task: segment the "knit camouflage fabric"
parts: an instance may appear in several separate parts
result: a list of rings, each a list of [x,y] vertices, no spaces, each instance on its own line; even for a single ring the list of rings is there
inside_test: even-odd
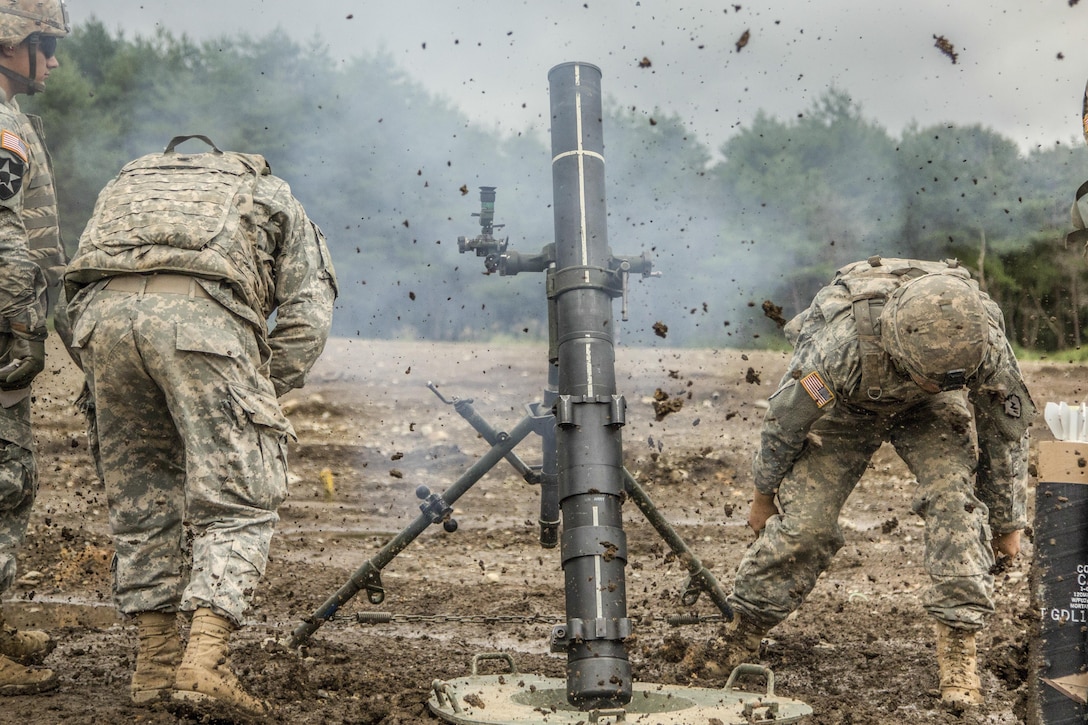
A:
[[[902,368],[886,357],[881,368],[879,400],[873,400],[862,384],[862,364],[851,299],[841,286],[831,285],[817,294],[812,306],[788,324],[795,348],[788,370],[770,399],[753,468],[755,488],[763,494],[777,494],[782,515],[772,517],[740,566],[730,601],[746,616],[770,628],[798,607],[844,542],[837,520],[842,507],[882,442],[890,442],[917,480],[912,510],[925,520],[925,568],[932,581],[923,603],[932,616],[952,626],[978,629],[993,610],[990,538],[1026,527],[1027,431],[1035,410],[1004,332],[1000,309],[982,293],[978,293],[989,318],[989,341],[980,368],[967,382],[967,389],[934,394],[923,391]]]
[[[123,613],[210,607],[240,622],[250,593],[263,573],[278,506],[287,494],[286,440],[292,429],[280,410],[271,381],[259,370],[257,341],[249,327],[212,300],[172,294],[142,294],[104,291],[95,296],[75,326],[78,335],[85,320],[95,320],[93,332],[83,346],[82,359],[94,401],[99,463],[104,477],[116,550],[115,596]],[[193,529],[192,572],[188,573],[185,522]]]
[[[22,114],[20,130],[28,148],[31,168],[36,171],[25,181],[23,219],[28,237],[31,257],[42,269],[54,297],[67,260],[59,229],[58,210],[51,158],[44,143],[44,131],[40,117]]]
[[[70,29],[66,5],[62,0],[4,0],[4,11],[0,13],[0,44],[18,45],[32,33],[61,37],[67,36]]]

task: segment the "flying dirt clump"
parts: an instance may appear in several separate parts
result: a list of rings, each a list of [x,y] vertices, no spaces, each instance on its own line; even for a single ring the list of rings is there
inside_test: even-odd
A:
[[[658,387],[653,394],[653,406],[655,413],[655,419],[659,421],[663,420],[666,416],[683,408],[684,400],[682,397],[673,397]]]
[[[956,64],[958,59],[958,52],[956,52],[954,44],[942,35],[932,35],[935,41],[934,45],[946,56],[951,60],[952,64]]]
[[[787,324],[787,320],[782,316],[782,307],[775,304],[769,300],[765,300],[762,304],[764,315],[770,319],[781,329]]]

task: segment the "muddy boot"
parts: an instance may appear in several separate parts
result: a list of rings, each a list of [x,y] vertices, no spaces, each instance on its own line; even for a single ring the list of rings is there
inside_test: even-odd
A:
[[[49,653],[55,648],[56,644],[46,632],[35,630],[20,631],[5,622],[2,614],[0,614],[0,655],[4,656],[24,665],[40,664]]]
[[[143,705],[167,698],[170,694],[174,684],[176,672],[182,658],[182,644],[178,631],[175,613],[149,611],[136,614],[138,633],[138,648],[135,671],[131,680],[130,693],[132,702],[137,705]]]
[[[758,654],[762,639],[768,629],[735,611],[733,620],[720,629],[717,635],[701,647],[693,647],[685,656],[682,667],[697,677],[727,677],[736,666],[749,660]]]
[[[0,655],[0,696],[29,695],[48,691],[56,688],[58,684],[56,676],[52,670],[41,668],[25,666],[5,656]]]
[[[227,655],[229,637],[234,628],[230,621],[213,613],[209,608],[198,608],[193,616],[189,641],[176,674],[174,691],[171,697],[175,703],[201,706],[206,705],[220,705],[236,709],[248,715],[265,716],[271,712],[268,704],[248,694],[228,666]]]
[[[936,625],[937,641],[937,656],[939,668],[939,680],[942,705],[952,710],[961,711],[981,704],[980,680],[977,670],[976,632],[949,627],[940,621]]]

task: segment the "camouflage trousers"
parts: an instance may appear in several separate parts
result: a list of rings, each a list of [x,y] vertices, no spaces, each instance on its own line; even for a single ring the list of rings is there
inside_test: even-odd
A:
[[[93,404],[87,407],[90,438],[107,493],[110,524],[116,549],[114,591],[120,612],[192,610],[206,606],[240,624],[251,594],[264,572],[279,505],[287,495],[286,440],[292,429],[279,408],[272,383],[261,369],[255,332],[212,299],[182,295],[100,290],[72,325],[73,343],[81,359]]]
[[[917,480],[911,509],[925,520],[925,569],[931,581],[922,603],[929,614],[948,625],[970,630],[980,628],[994,611],[992,567],[994,563],[987,507],[975,497],[974,483],[977,458],[970,417],[962,393],[937,394],[920,404],[894,414],[853,413],[837,407],[813,426],[808,444],[779,487],[780,515],[771,517],[762,533],[744,556],[737,573],[731,603],[742,614],[769,629],[799,607],[845,541],[838,522],[840,511],[880,445],[889,440]]]
[[[0,440],[0,593],[7,591],[15,581],[17,569],[17,555],[24,542],[30,516],[38,488],[38,477],[33,452],[16,443]]]

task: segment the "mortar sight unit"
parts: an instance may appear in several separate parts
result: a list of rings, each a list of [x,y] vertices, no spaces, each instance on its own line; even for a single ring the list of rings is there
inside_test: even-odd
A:
[[[490,186],[480,186],[480,193],[481,211],[472,215],[479,217],[481,230],[479,235],[470,239],[464,236],[458,236],[458,248],[460,253],[475,252],[476,256],[485,258],[486,275],[499,271],[501,255],[505,252],[508,243],[507,239],[497,240],[493,235],[494,231],[503,228],[504,224],[494,225],[494,219],[496,192],[496,187]]]
[[[542,272],[555,269],[556,257],[555,243],[546,244],[538,254],[525,254],[509,249],[509,238],[497,239],[492,232],[504,228],[504,224],[494,224],[495,205],[497,186],[480,186],[481,211],[471,215],[480,219],[481,234],[472,238],[458,236],[458,249],[460,253],[474,252],[476,256],[484,258],[485,274],[498,273],[502,276],[516,275],[523,272]],[[600,284],[613,297],[622,297],[621,320],[628,321],[627,293],[630,274],[638,274],[645,278],[661,276],[653,270],[653,262],[650,253],[645,251],[637,256],[613,256],[609,249],[605,266],[595,271],[601,275]]]

